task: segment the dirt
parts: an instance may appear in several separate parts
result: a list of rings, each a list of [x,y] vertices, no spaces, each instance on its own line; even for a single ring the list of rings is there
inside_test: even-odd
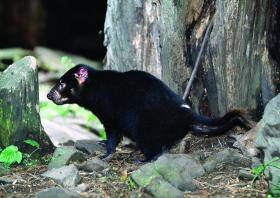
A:
[[[138,159],[142,156],[140,152],[126,146],[119,147],[113,159],[109,162],[110,169],[102,174],[80,172],[82,179],[81,183],[85,183],[87,186],[87,190],[81,193],[81,196],[86,198],[93,197],[125,197],[123,198],[130,197],[132,193],[139,196],[150,197],[144,189],[138,188],[135,185],[129,178],[130,173],[139,167]],[[195,192],[185,192],[184,196],[193,198],[200,197],[262,197],[266,197],[267,184],[264,178],[262,177],[253,184],[251,180],[241,179],[238,176],[238,171],[240,167],[227,167],[212,173],[208,174],[195,180],[199,188],[199,190]],[[41,165],[26,170],[26,169],[20,166],[12,168],[10,176],[16,177],[16,181],[12,184],[0,184],[0,197],[35,197],[35,193],[41,190],[54,186],[61,187],[51,180],[42,178],[41,174],[48,169],[46,165]],[[206,157],[231,145],[231,141],[227,136],[223,136],[211,138],[203,137],[195,137],[189,134],[180,145],[171,150],[172,153],[182,152],[187,153],[197,152],[199,150],[203,152]]]

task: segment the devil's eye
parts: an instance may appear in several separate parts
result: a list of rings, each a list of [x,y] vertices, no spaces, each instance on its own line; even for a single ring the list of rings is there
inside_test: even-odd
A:
[[[70,92],[72,95],[75,95],[75,90],[76,89],[72,88],[71,87]]]
[[[66,84],[61,80],[59,81],[59,85],[61,88],[65,88],[66,86]]]

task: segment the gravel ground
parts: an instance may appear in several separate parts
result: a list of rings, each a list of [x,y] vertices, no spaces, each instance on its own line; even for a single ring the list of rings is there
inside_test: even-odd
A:
[[[81,183],[86,184],[87,190],[80,195],[84,197],[130,197],[132,193],[135,195],[144,195],[149,198],[149,195],[142,189],[137,188],[129,178],[129,176],[139,165],[137,161],[141,155],[139,151],[135,151],[135,148],[124,146],[118,148],[117,153],[109,163],[111,169],[101,174],[80,172],[82,179]],[[185,192],[185,197],[252,197],[266,197],[267,184],[263,177],[252,186],[251,184],[251,180],[242,179],[238,178],[238,171],[239,167],[227,167],[212,173],[207,174],[197,179],[196,182],[199,186],[199,190],[195,192]],[[25,170],[22,166],[13,167],[10,176],[16,179],[12,184],[0,184],[0,197],[34,197],[36,192],[49,187],[58,186],[51,180],[42,178],[40,174],[47,170],[46,164]],[[200,151],[204,153],[206,158],[212,153],[223,149],[231,144],[230,139],[225,136],[211,138],[203,137],[195,137],[189,134],[184,141],[186,143],[180,145],[171,150],[171,152],[175,153],[182,149],[182,145],[190,153]]]

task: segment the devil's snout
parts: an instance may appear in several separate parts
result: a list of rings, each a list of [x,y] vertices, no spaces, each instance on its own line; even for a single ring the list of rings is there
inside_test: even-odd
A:
[[[50,92],[47,94],[47,98],[50,100],[52,100],[52,93]]]

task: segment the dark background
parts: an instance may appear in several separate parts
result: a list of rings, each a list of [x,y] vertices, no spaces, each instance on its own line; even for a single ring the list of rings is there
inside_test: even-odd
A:
[[[15,47],[20,47],[28,49],[31,49],[38,45],[61,50],[85,56],[97,60],[101,60],[105,57],[106,50],[103,44],[103,40],[104,36],[103,31],[106,11],[107,1],[105,0],[92,1],[88,0],[25,0],[0,0],[0,48]]]

